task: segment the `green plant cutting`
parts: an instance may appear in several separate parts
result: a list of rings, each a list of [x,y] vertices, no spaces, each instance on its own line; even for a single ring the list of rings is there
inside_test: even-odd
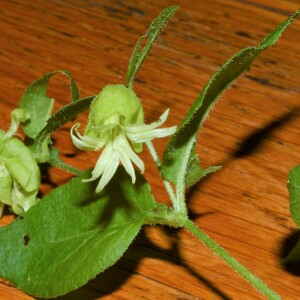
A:
[[[76,289],[117,262],[127,249],[144,225],[166,225],[187,230],[264,295],[270,299],[280,299],[279,295],[243,266],[189,219],[186,201],[186,190],[198,182],[209,173],[217,171],[220,166],[211,166],[205,169],[200,166],[200,160],[195,151],[198,134],[206,118],[221,95],[239,75],[246,71],[259,54],[267,48],[275,44],[283,32],[299,14],[300,9],[270,33],[259,45],[245,48],[234,55],[211,77],[180,124],[169,127],[163,127],[170,111],[161,112],[161,116],[155,123],[144,124],[143,102],[134,91],[133,86],[137,74],[155,41],[164,27],[177,10],[178,6],[170,6],[163,10],[151,24],[147,32],[138,40],[130,60],[125,84],[106,85],[98,95],[81,98],[74,80],[68,71],[62,70],[48,73],[31,84],[20,99],[19,107],[13,110],[11,127],[6,131],[0,130],[0,213],[6,205],[17,216],[11,224],[0,228],[0,276],[10,281],[18,288],[33,296],[41,298],[53,298]],[[74,145],[82,151],[99,151],[99,159],[92,170],[80,170],[63,162],[51,135],[66,123],[76,120],[77,115],[89,109],[88,120],[81,131],[79,122],[72,126],[70,137]],[[139,154],[144,148],[144,143],[148,149],[160,173],[162,182],[172,202],[170,206],[157,202],[151,192],[151,187],[142,174],[149,163],[141,160]],[[46,164],[51,167],[58,167],[77,175],[68,182],[54,189],[41,199],[37,199],[41,176],[40,167]],[[49,78],[60,72],[69,78],[72,101],[52,114],[54,100],[47,96]],[[152,139],[170,137],[161,160],[152,143]],[[25,136],[22,142],[16,134],[20,122]],[[292,189],[299,199],[299,171],[298,184]],[[300,222],[298,213],[296,219]]]

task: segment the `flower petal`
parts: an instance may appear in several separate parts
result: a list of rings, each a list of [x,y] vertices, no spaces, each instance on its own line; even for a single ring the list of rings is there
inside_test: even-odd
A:
[[[78,130],[78,129],[80,126],[80,124],[75,124],[71,129],[70,133],[73,144],[78,148],[82,150],[91,150],[96,151],[103,147],[105,144],[105,143],[94,137],[86,136],[82,136]],[[74,132],[75,130],[75,134]]]
[[[122,138],[127,139],[124,137],[118,137],[115,142],[114,145],[114,147],[118,154],[121,162],[125,169],[127,173],[131,176],[133,185],[135,183],[136,179],[134,168],[131,161],[130,157],[123,148],[124,141],[122,141]]]
[[[152,140],[156,138],[161,138],[169,136],[175,133],[176,131],[177,126],[173,126],[173,127],[157,129],[154,129],[150,131],[146,132],[142,132],[135,134],[128,135],[128,137],[132,142],[137,143],[141,143],[146,142]]]
[[[130,145],[124,134],[118,137],[118,152],[122,152],[121,156],[122,155],[126,155],[141,171],[143,173],[145,169],[144,163],[143,162],[133,150]]]
[[[143,124],[139,125],[132,125],[134,124],[128,125],[126,127],[126,132],[133,133],[135,133],[143,131],[148,131],[156,128],[162,125],[163,125],[167,118],[169,113],[169,109],[167,109],[160,117],[157,121],[147,125]]]
[[[84,179],[83,182],[87,182],[92,181],[96,179],[101,176],[104,171],[105,171],[106,167],[110,160],[113,155],[113,149],[111,141],[110,143],[108,143],[99,157],[94,169],[92,172],[92,177],[88,179]]]
[[[104,170],[100,180],[98,184],[96,189],[96,193],[98,193],[103,190],[103,189],[108,183],[111,179],[115,173],[117,169],[119,164],[119,160],[118,156],[116,152],[115,151],[107,163]]]
[[[169,112],[169,109],[167,109],[157,122],[152,123],[148,125],[132,125],[126,126],[125,130],[127,136],[132,142],[137,143],[141,143],[152,140],[152,139],[156,138],[160,138],[164,137],[169,136],[175,133],[177,127],[175,126],[167,128],[155,129],[164,123],[165,122]]]

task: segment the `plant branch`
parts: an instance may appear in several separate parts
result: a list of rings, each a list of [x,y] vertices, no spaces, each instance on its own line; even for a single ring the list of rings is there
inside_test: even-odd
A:
[[[186,219],[184,222],[184,226],[197,238],[207,247],[213,251],[217,255],[232,268],[262,294],[266,296],[269,299],[274,300],[278,300],[282,298],[271,289],[257,277],[254,275],[247,269],[242,265],[235,259],[223,248],[207,235],[200,229],[190,220]]]
[[[152,142],[151,141],[147,141],[146,144],[151,155],[159,171],[161,177],[162,177],[161,170],[161,162],[158,156],[154,146]],[[177,199],[172,187],[169,181],[167,181],[162,178],[163,182],[163,183],[170,198],[172,202],[174,207],[177,207]]]

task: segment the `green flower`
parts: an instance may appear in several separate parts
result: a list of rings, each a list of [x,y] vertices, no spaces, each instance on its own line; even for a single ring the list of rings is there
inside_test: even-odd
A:
[[[20,121],[23,122],[29,119],[29,114],[26,110],[20,109],[16,109],[11,112],[12,120],[11,125],[7,132],[0,130],[0,218],[2,215],[4,204],[9,205],[12,211],[17,214],[22,214],[36,203],[36,196],[40,183],[40,172],[37,164],[31,152],[21,141],[14,137]]]
[[[136,178],[133,163],[144,173],[145,167],[143,162],[136,153],[142,152],[142,143],[149,141],[155,138],[160,138],[172,135],[176,130],[176,126],[158,129],[166,120],[169,110],[165,111],[158,121],[148,125],[144,125],[144,119],[142,106],[139,99],[134,92],[123,85],[107,85],[93,101],[91,105],[88,123],[85,132],[83,136],[78,132],[79,124],[74,125],[71,130],[71,137],[74,144],[78,149],[96,151],[105,148],[100,156],[92,173],[92,177],[84,181],[92,181],[101,178],[95,192],[99,192],[107,185],[115,173],[121,162],[125,169],[132,179],[132,183],[135,183]]]

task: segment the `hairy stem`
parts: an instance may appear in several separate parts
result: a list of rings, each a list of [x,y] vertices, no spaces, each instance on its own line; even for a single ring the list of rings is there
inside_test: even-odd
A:
[[[151,141],[147,141],[146,144],[151,155],[161,175],[161,162],[153,145]],[[170,182],[167,181],[163,179],[163,183],[170,198],[173,204],[174,208],[177,207],[178,207],[178,202],[176,196],[170,183]]]
[[[202,231],[190,220],[186,219],[183,225],[196,237],[207,247],[213,251],[217,255],[232,268],[261,293],[261,294],[265,295],[268,299],[277,300],[282,298],[264,283],[258,278],[254,275],[229,254],[226,250],[219,245],[212,239]]]
[[[170,211],[167,215],[154,215],[149,218],[144,224],[163,224],[176,227],[185,227],[207,247],[210,249],[239,274],[255,288],[262,294],[266,296],[268,299],[275,300],[281,299],[281,297],[271,289],[263,282],[259,278],[254,275],[234,258],[223,248],[216,242],[207,235],[190,220],[186,217],[186,213],[187,209],[185,203],[183,207],[182,205],[183,201],[178,200],[175,194],[171,185],[167,180],[162,180],[173,204],[174,211]],[[153,145],[151,142],[145,142],[153,159],[161,175],[161,162]]]

